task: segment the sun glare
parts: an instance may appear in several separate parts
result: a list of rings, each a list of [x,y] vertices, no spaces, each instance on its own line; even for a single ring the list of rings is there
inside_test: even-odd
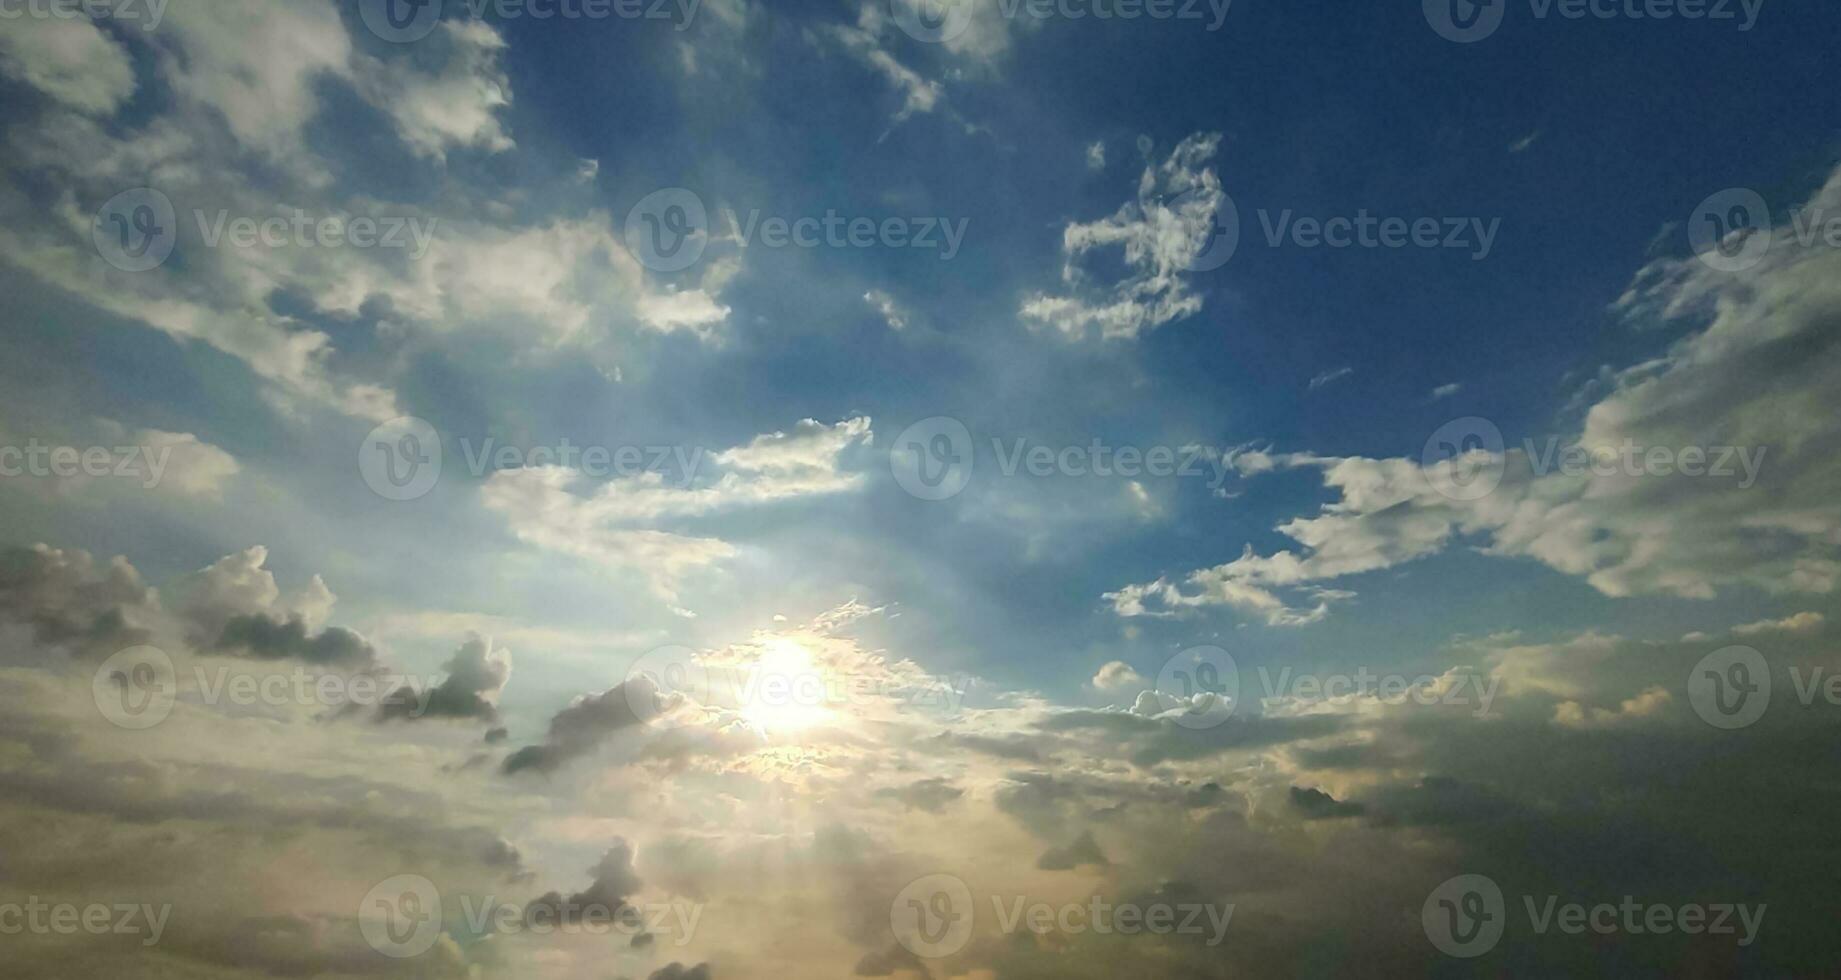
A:
[[[768,733],[781,734],[808,729],[831,719],[825,673],[806,648],[789,640],[776,639],[769,642],[745,679],[741,697],[740,715],[750,724]]]

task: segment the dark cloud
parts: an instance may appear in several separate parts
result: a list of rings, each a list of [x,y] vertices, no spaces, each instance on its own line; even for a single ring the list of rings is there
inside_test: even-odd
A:
[[[133,621],[153,609],[157,600],[125,558],[118,557],[99,568],[89,554],[79,550],[63,551],[41,544],[28,548],[10,548],[0,551],[0,620],[10,620],[30,628],[36,643],[59,648],[84,658],[105,657],[119,650],[147,643],[153,635]]]
[[[1105,867],[1111,864],[1090,831],[1083,833],[1067,846],[1053,848],[1041,855],[1036,865],[1039,870],[1065,871],[1083,867]]]
[[[304,619],[297,614],[280,621],[262,613],[230,617],[215,647],[220,651],[236,653],[258,660],[293,659],[318,666],[361,667],[373,665],[376,661],[375,649],[361,634],[339,627],[329,627],[316,635],[311,633]]]
[[[501,769],[506,775],[524,772],[551,773],[576,758],[588,754],[616,732],[644,724],[645,720],[635,712],[633,705],[655,703],[656,685],[642,675],[599,694],[582,696],[552,717],[545,743],[523,747],[507,757]]]
[[[573,893],[566,899],[558,892],[552,891],[527,904],[524,911],[525,922],[530,926],[551,927],[588,922],[611,923],[617,921],[637,927],[644,924],[637,910],[628,905],[627,899],[643,885],[633,867],[634,851],[625,839],[617,839],[590,871],[591,884],[582,891]]]
[[[678,963],[674,962],[650,974],[648,980],[713,980],[710,966],[706,963],[687,968]]]
[[[942,778],[921,779],[905,786],[882,788],[875,793],[877,797],[897,800],[909,807],[937,814],[963,796],[964,791]]]
[[[1289,788],[1289,799],[1292,806],[1310,819],[1320,819],[1359,816],[1367,811],[1361,803],[1339,801],[1329,794],[1318,789],[1293,786]]]
[[[441,669],[448,675],[440,684],[427,691],[417,691],[408,686],[397,689],[385,698],[378,711],[379,720],[413,720],[419,718],[477,719],[490,722],[498,719],[497,699],[510,677],[512,666],[509,651],[494,650],[488,641],[472,634]]]

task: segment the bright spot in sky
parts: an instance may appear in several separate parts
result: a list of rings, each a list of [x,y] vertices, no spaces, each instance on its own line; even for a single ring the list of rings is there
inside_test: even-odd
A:
[[[752,725],[771,734],[803,730],[828,720],[832,713],[827,707],[828,689],[823,671],[807,648],[788,640],[776,639],[768,642],[759,659],[744,678],[741,693],[741,715]]]

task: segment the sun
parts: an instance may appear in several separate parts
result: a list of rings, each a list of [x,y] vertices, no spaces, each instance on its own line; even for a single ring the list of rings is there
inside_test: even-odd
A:
[[[826,673],[806,648],[792,641],[776,638],[766,644],[758,661],[749,668],[741,693],[740,714],[748,723],[765,732],[779,734],[804,730],[832,719]]]

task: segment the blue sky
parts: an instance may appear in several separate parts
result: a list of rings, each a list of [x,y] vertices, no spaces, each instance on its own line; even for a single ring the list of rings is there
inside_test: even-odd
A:
[[[1720,3],[1732,18],[1655,20],[1620,7],[1504,1],[1501,27],[1469,44],[1440,36],[1436,4],[1236,1],[1190,18],[1007,17],[997,0],[962,0],[971,20],[942,44],[906,32],[911,0],[783,3],[707,0],[668,19],[556,16],[454,2],[409,41],[379,35],[376,3],[266,0],[216,14],[173,0],[158,19],[17,17],[0,26],[0,286],[11,299],[0,336],[0,444],[174,448],[163,484],[13,472],[0,479],[1,544],[83,598],[199,657],[226,656],[225,617],[301,623],[308,636],[356,636],[376,660],[427,677],[477,676],[497,740],[476,752],[449,731],[414,749],[423,765],[504,771],[520,795],[480,809],[548,881],[602,853],[593,805],[642,765],[623,754],[534,789],[505,754],[525,745],[573,760],[568,706],[633,681],[656,648],[681,645],[710,665],[785,635],[852,648],[936,677],[975,676],[973,730],[1013,736],[1174,721],[1158,676],[1200,644],[1227,649],[1241,669],[1497,677],[1542,731],[1606,729],[1661,709],[1641,671],[1604,667],[1603,648],[1672,665],[1742,637],[1779,637],[1786,660],[1832,657],[1821,638],[1841,573],[1841,516],[1833,505],[1834,241],[1796,235],[1795,208],[1824,220],[1840,199],[1829,11],[1813,5]],[[1441,755],[1358,776],[1313,774],[1302,742],[1272,756],[1149,764],[1141,790],[1268,771],[1386,812],[1392,779],[1438,775]],[[1557,473],[1526,450],[1546,445],[1762,454],[1757,474]],[[406,246],[215,243],[211,225],[296,212],[404,225]],[[940,416],[962,423],[974,464],[939,501],[903,489],[903,431]],[[1171,452],[1197,475],[1004,474],[1016,446]],[[175,208],[164,262],[131,272],[107,241],[122,193],[154,192]],[[1724,270],[1688,234],[1735,187],[1765,202],[1751,238],[1769,253]],[[387,499],[363,462],[414,426],[440,443],[440,479],[408,499]],[[1437,247],[1325,247],[1296,221],[1433,221]],[[663,268],[642,247],[661,190],[704,211],[687,268]],[[696,461],[692,475],[584,472],[527,455],[568,444]],[[876,241],[778,247],[752,217],[870,219]],[[764,746],[875,780],[888,775],[848,750],[755,724]],[[973,768],[937,775],[1016,820],[1023,778]],[[760,773],[723,755],[682,792],[748,800]],[[3,611],[40,645],[66,644],[19,572]],[[125,600],[90,579],[117,554],[152,591]],[[1460,460],[1433,449],[1450,426],[1500,441]],[[1063,814],[1028,828],[1058,846],[1102,823]],[[1476,465],[1500,488],[1471,498],[1439,481]],[[805,783],[812,824],[860,826]],[[487,439],[534,465],[467,466]],[[620,804],[621,840],[670,839]],[[1202,258],[1223,227],[1239,235],[1224,264]],[[511,650],[502,677],[467,636]],[[713,739],[762,720],[713,719]]]

